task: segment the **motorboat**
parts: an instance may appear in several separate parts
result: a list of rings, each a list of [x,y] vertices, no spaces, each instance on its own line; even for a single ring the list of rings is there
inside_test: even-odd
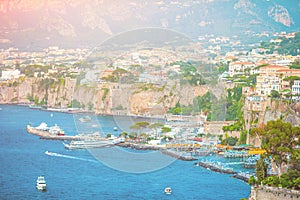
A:
[[[172,193],[172,189],[170,187],[166,187],[164,191],[166,195],[167,194],[171,194]]]
[[[44,176],[38,176],[36,183],[36,188],[40,191],[46,191],[46,182]]]

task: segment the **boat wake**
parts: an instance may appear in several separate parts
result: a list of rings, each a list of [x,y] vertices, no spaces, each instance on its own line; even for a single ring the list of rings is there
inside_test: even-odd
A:
[[[86,159],[78,157],[71,156],[57,153],[52,152],[48,151],[46,151],[45,154],[50,156],[61,157],[71,159],[85,161],[97,163],[97,161],[95,160],[90,159]]]

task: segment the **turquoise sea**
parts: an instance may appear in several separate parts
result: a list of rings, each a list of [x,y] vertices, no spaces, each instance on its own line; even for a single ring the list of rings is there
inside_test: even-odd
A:
[[[28,134],[25,127],[29,123],[37,127],[41,122],[45,122],[51,125],[58,124],[68,134],[72,134],[76,133],[76,125],[72,114],[52,112],[31,109],[27,107],[10,105],[0,105],[0,199],[139,199],[189,199],[214,200],[218,199],[227,200],[236,200],[250,196],[250,188],[247,184],[239,180],[232,178],[228,175],[215,173],[202,168],[194,166],[194,162],[176,161],[161,169],[146,173],[131,173],[115,170],[100,162],[87,150],[78,150],[74,151],[66,150],[60,141],[41,140],[36,136]],[[99,116],[98,120],[104,130],[109,132],[116,125],[113,117],[107,117]],[[44,175],[47,182],[47,192],[42,192],[36,191],[35,182],[39,175]],[[173,191],[171,195],[164,194],[164,187],[171,187]],[[50,156],[45,154],[46,150],[56,153],[57,156]]]

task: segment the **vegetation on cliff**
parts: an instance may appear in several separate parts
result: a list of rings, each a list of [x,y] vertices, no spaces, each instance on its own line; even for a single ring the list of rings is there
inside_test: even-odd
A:
[[[173,107],[169,108],[168,112],[175,115],[187,115],[194,114],[202,112],[210,117],[211,117],[212,103],[214,98],[215,100],[216,98],[211,92],[207,92],[202,96],[196,96],[193,100],[193,104],[187,105],[181,105],[180,102],[177,102],[175,106],[176,107]]]
[[[266,155],[261,158],[256,167],[258,184],[262,183],[262,184],[274,186],[278,186],[287,188],[300,189],[300,152],[299,148],[300,142],[300,126],[294,127],[289,123],[281,120],[274,121],[272,120],[265,125],[261,127],[252,129],[251,134],[256,134],[260,136],[262,140],[262,148],[266,150]],[[275,163],[277,171],[278,176],[266,176],[265,170],[268,167],[260,162],[266,162],[267,159],[270,159],[270,163]]]
[[[193,64],[189,62],[178,61],[176,62],[171,63],[171,66],[178,65],[180,66],[180,74],[169,74],[169,78],[172,79],[180,79],[180,83],[183,85],[184,85],[188,84],[192,86],[203,85],[206,83],[204,80],[203,76],[201,74]]]

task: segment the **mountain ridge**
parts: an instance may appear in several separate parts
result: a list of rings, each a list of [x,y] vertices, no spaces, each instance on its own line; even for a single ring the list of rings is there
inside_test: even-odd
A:
[[[247,32],[253,33],[267,31],[273,32],[290,31],[295,31],[300,29],[300,4],[295,0],[288,1],[276,0],[236,0],[232,1],[224,0],[211,0],[185,1],[163,0],[158,1],[134,0],[116,0],[112,2],[105,0],[100,1],[94,0],[88,0],[84,3],[78,0],[50,1],[6,0],[0,1],[0,18],[1,22],[0,31],[0,48],[15,46],[22,48],[37,48],[52,45],[59,45],[63,47],[73,46],[77,47],[84,46],[93,46],[100,43],[106,38],[123,31],[146,27],[159,27],[173,29],[186,34],[195,39],[200,35],[206,34],[225,35],[241,35]]]

